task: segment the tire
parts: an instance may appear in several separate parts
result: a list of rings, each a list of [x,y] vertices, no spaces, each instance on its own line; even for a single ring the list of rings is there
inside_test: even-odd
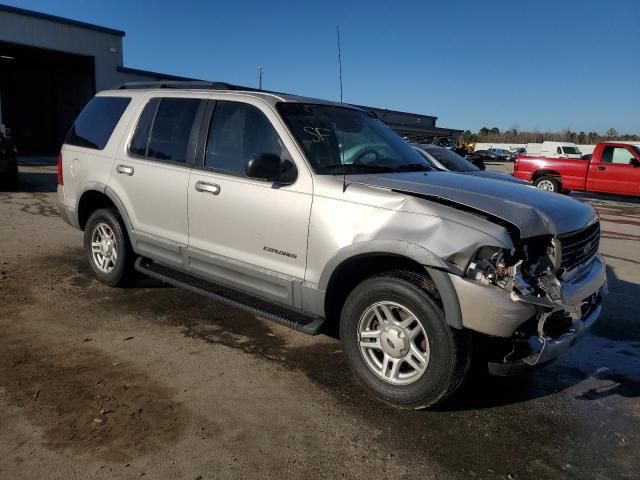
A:
[[[542,176],[535,180],[534,185],[536,187],[543,190],[552,192],[557,193],[561,191],[561,183],[556,177],[550,176],[544,175],[546,176]]]
[[[471,337],[468,332],[452,329],[446,324],[444,312],[424,286],[431,280],[426,276],[406,271],[394,271],[370,278],[359,284],[349,295],[342,309],[340,325],[340,335],[347,362],[356,378],[378,398],[399,408],[419,409],[431,406],[447,398],[460,386],[468,370],[471,357]],[[361,335],[363,331],[375,335],[380,332],[378,339],[362,338],[363,342],[375,341],[374,348],[361,347]],[[379,310],[385,317],[384,306],[394,320],[379,322]],[[408,340],[419,325],[422,330],[413,340]],[[394,365],[385,371],[385,357],[390,356],[388,363]],[[422,355],[420,362],[414,353],[417,348]],[[398,325],[412,321],[404,330]],[[413,365],[422,366],[422,374]],[[369,327],[372,320],[376,326]],[[407,360],[411,356],[412,366]],[[400,366],[395,368],[397,362]]]
[[[107,208],[97,210],[91,214],[86,224],[84,232],[84,248],[87,259],[96,279],[105,284],[113,287],[127,285],[134,277],[133,264],[135,257],[128,238],[124,224],[116,209]],[[94,256],[93,243],[101,243],[101,246],[95,246],[99,250]],[[101,257],[105,263],[100,264]]]

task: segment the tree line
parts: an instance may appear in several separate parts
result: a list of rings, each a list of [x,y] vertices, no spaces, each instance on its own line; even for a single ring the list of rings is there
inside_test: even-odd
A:
[[[581,131],[575,132],[568,129],[558,132],[520,131],[516,128],[512,128],[502,131],[495,127],[492,128],[482,127],[478,132],[474,133],[468,130],[464,131],[460,138],[464,143],[516,143],[520,144],[533,143],[541,143],[544,141],[560,141],[571,142],[579,144],[595,144],[601,141],[612,140],[635,141],[640,141],[640,135],[634,134],[621,134],[614,128],[610,128],[603,134],[594,131],[588,132]]]

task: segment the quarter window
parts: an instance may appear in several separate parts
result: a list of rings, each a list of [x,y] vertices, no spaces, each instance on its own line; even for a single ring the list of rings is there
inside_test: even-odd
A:
[[[212,121],[209,130],[205,155],[205,167],[237,174],[244,175],[246,162],[255,154],[276,154],[283,162],[283,170],[294,168],[289,154],[271,123],[259,109],[249,104],[225,101],[217,101]]]
[[[64,143],[68,145],[72,145],[99,150],[103,150],[105,147],[123,113],[130,102],[130,97],[94,97],[85,107],[74,122],[65,139]]]
[[[188,145],[194,119],[200,103],[200,99],[164,98],[151,100],[145,107],[140,117],[130,145],[130,153],[164,161],[182,163],[186,162]]]
[[[138,121],[129,149],[131,153],[141,156],[146,156],[151,128],[160,99],[154,98],[147,103]]]

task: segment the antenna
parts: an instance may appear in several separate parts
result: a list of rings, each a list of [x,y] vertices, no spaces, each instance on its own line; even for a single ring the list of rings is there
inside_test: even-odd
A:
[[[340,30],[339,25],[336,26],[337,36],[338,57],[339,75],[340,99],[340,104],[343,105],[343,94],[342,73],[341,50],[340,34]],[[345,192],[347,187],[346,180],[346,171],[344,161],[344,132],[342,133],[341,152],[341,161],[343,173],[343,193]]]
[[[336,26],[337,32],[337,39],[338,53],[339,75],[340,98],[340,102],[342,105],[343,101],[343,96],[342,73],[341,51],[340,32],[339,26]]]
[[[258,69],[258,89],[261,90],[262,90],[262,86],[263,74],[264,70],[262,66],[259,66]]]

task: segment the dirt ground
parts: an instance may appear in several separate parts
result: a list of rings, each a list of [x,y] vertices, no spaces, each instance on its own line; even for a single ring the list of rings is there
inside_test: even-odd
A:
[[[129,289],[109,289],[91,278],[81,249],[82,234],[60,221],[55,205],[55,168],[31,162],[20,166],[22,181],[17,191],[0,192],[0,479],[152,478],[157,479],[269,478],[440,478],[639,478],[640,455],[640,202],[602,197],[575,196],[598,207],[602,220],[603,240],[601,249],[608,263],[610,291],[602,319],[593,332],[558,362],[523,378],[492,378],[469,383],[454,399],[432,411],[397,411],[370,398],[347,371],[338,340],[325,336],[309,337],[185,291],[143,278]]]

